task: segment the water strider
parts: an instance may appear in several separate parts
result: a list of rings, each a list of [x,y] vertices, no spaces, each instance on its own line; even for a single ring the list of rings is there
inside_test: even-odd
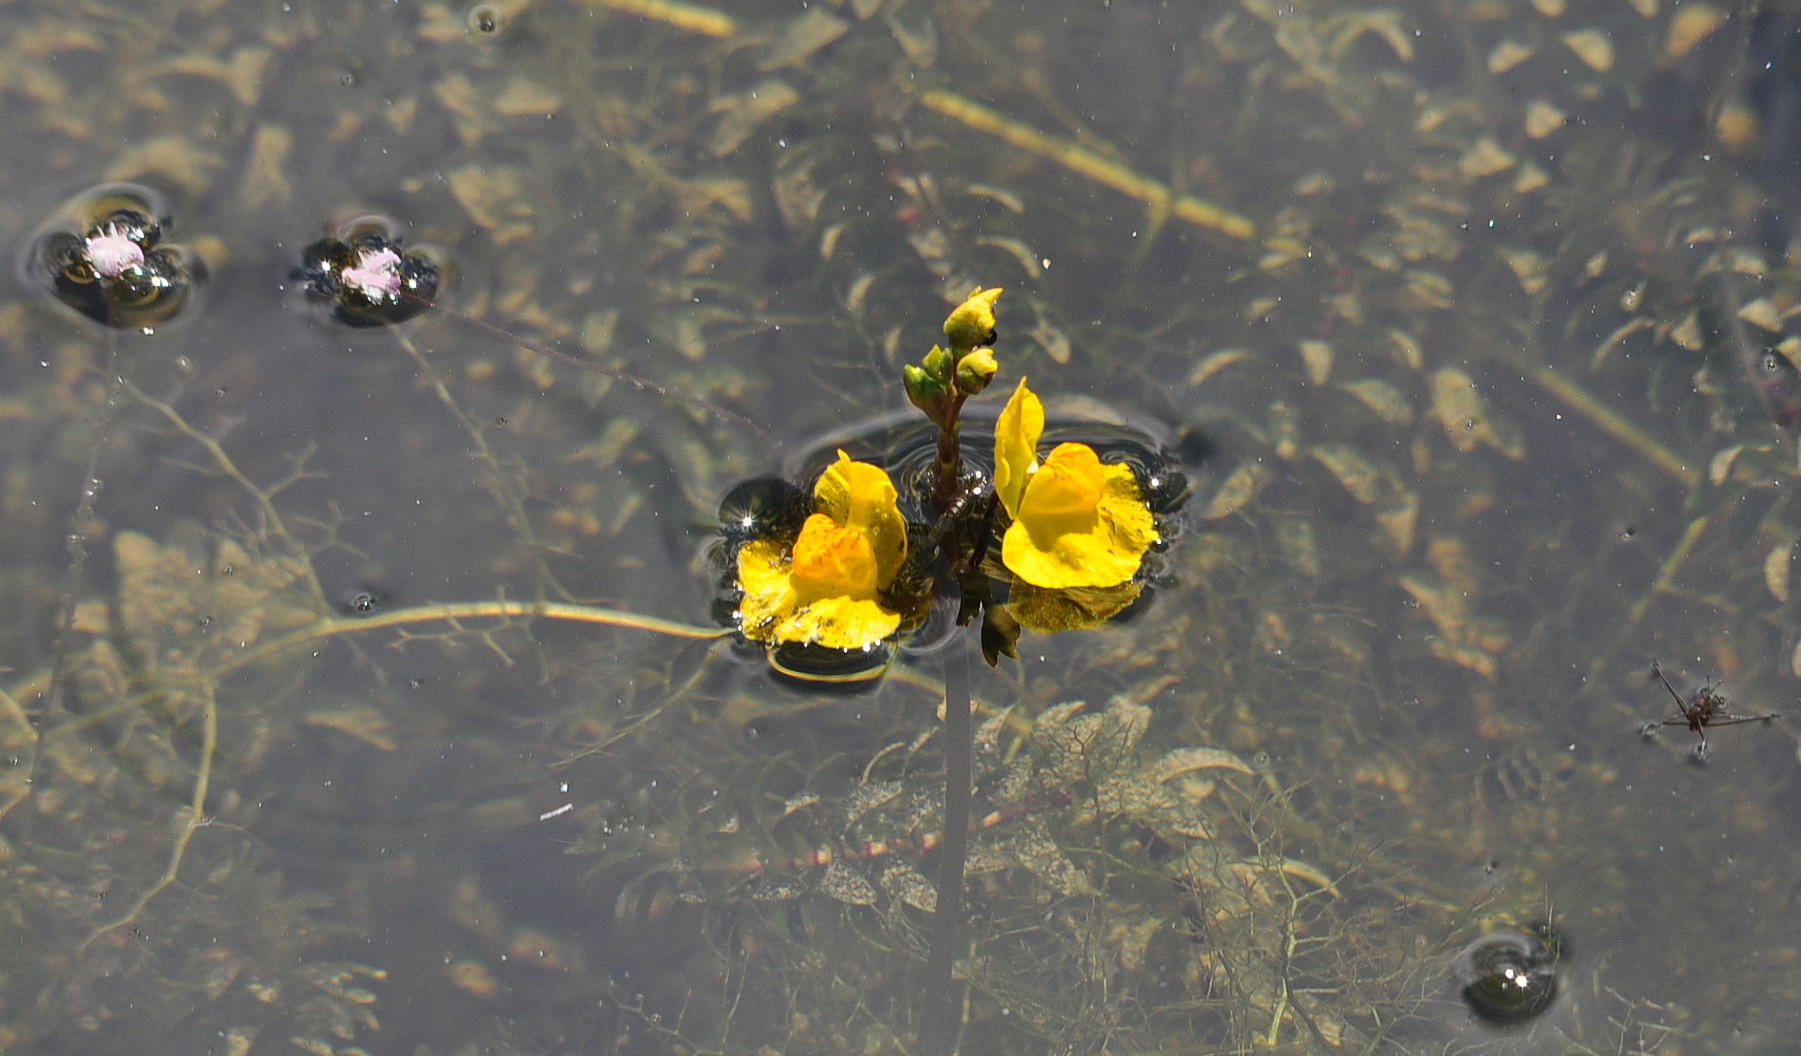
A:
[[[1706,731],[1709,727],[1721,727],[1753,722],[1769,723],[1782,716],[1778,713],[1751,715],[1736,715],[1727,711],[1728,704],[1724,694],[1720,693],[1716,683],[1705,683],[1693,696],[1686,700],[1675,690],[1658,665],[1654,661],[1653,672],[1669,692],[1679,710],[1676,716],[1646,723],[1641,733],[1648,738],[1661,728],[1668,726],[1684,726],[1698,735],[1699,741],[1694,750],[1694,757],[1698,762],[1705,758],[1708,745]]]

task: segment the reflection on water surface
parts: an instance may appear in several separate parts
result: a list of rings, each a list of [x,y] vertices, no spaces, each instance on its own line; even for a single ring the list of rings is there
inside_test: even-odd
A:
[[[1705,767],[1675,730],[1639,737],[1671,708],[1653,660],[1685,699],[1711,683],[1736,713],[1795,712],[1801,599],[1793,599],[1800,336],[1793,224],[1793,13],[1784,5],[1615,0],[1400,4],[843,2],[163,3],[60,5],[19,1],[0,32],[7,103],[0,222],[15,260],[61,202],[109,181],[155,187],[208,276],[198,296],[151,334],[98,327],[20,276],[0,306],[4,583],[0,883],[13,935],[0,977],[0,1047],[26,1052],[914,1052],[939,809],[938,652],[916,652],[864,693],[819,694],[781,681],[712,625],[714,512],[736,482],[781,471],[814,441],[899,408],[898,370],[930,347],[946,308],[977,285],[1002,286],[999,402],[1022,374],[1068,419],[1159,423],[1197,488],[1148,606],[1102,629],[1022,638],[1019,659],[978,671],[977,804],[960,1000],[960,1052],[1787,1052],[1801,1004],[1794,727],[1785,720],[1712,731]],[[445,255],[440,305],[397,328],[350,328],[309,307],[294,269],[332,225],[375,214]],[[1555,936],[1557,994],[1542,1013],[1499,1027],[1464,1008],[1459,957],[1486,935]],[[586,371],[515,345],[464,316],[616,373]]]

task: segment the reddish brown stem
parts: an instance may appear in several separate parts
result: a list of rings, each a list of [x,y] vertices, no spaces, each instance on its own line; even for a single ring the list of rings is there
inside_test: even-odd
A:
[[[939,513],[950,510],[961,487],[961,462],[959,433],[961,408],[966,398],[960,391],[955,397],[941,425],[937,439],[934,487],[934,499]]]

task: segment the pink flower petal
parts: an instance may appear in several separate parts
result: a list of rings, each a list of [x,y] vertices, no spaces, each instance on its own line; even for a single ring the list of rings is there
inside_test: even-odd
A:
[[[109,279],[116,279],[128,268],[143,264],[144,252],[118,225],[110,225],[84,241],[84,252],[90,264],[98,274]]]

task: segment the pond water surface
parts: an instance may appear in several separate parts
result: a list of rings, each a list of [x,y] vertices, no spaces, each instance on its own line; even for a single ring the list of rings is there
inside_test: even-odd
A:
[[[1790,1053],[1801,1038],[1801,795],[1794,717],[1726,726],[1641,732],[1711,686],[1729,714],[1801,713],[1801,598],[1794,598],[1801,348],[1794,6],[1630,0],[1421,0],[1384,7],[1218,0],[745,0],[705,8],[662,0],[13,1],[0,32],[0,241],[20,267],[0,298],[0,743],[0,1051],[27,1053],[916,1053],[942,777],[938,679],[972,643],[937,623],[878,682],[846,690],[783,679],[720,624],[719,502],[740,480],[798,472],[822,443],[871,449],[907,408],[900,380],[971,287],[1000,285],[997,404],[1026,375],[1065,428],[1132,426],[1153,437],[1194,486],[1142,601],[1102,628],[1023,636],[1017,658],[976,666],[978,815],[953,1000],[960,1053]],[[31,262],[34,239],[84,192],[123,181],[167,198],[166,231],[206,272],[178,314],[110,330],[57,303]],[[354,216],[380,216],[447,265],[437,307],[395,327],[350,327],[306,296],[297,273],[304,247]],[[1556,993],[1500,1024],[1465,1003],[1472,945],[1495,935],[1533,942]]]

